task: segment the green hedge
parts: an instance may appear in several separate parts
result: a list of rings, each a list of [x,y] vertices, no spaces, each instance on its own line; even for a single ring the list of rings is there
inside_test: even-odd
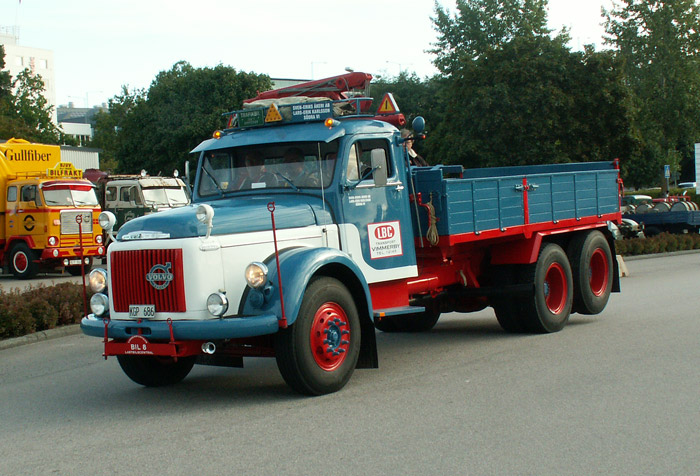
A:
[[[20,336],[69,324],[79,323],[84,313],[83,294],[82,284],[62,283],[52,286],[43,286],[31,287],[25,290],[13,289],[6,291],[0,290],[0,339]],[[88,299],[92,293],[88,290]]]
[[[689,250],[700,249],[700,234],[673,234],[664,232],[653,237],[645,238],[638,238],[619,240],[615,242],[617,254],[628,256],[659,253]]]

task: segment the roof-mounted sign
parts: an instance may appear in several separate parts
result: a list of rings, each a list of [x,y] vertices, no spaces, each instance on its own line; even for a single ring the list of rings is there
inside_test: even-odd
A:
[[[47,169],[47,178],[83,178],[83,171],[75,168],[73,164],[69,162],[60,162],[52,169]]]
[[[377,111],[377,114],[395,114],[400,112],[396,102],[391,93],[386,93],[383,98]]]

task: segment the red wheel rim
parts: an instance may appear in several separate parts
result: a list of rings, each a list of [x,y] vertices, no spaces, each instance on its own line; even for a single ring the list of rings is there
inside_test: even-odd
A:
[[[15,268],[19,273],[23,273],[27,270],[29,261],[26,255],[22,251],[15,254],[13,261],[13,264]]]
[[[310,344],[314,359],[318,366],[325,371],[332,371],[338,368],[344,361],[348,352],[351,338],[349,321],[343,308],[338,303],[328,302],[319,307],[314,316],[310,334]]]
[[[558,263],[552,263],[546,273],[544,287],[545,300],[547,307],[551,313],[556,314],[561,313],[565,306],[567,301],[568,289],[566,275],[562,266]]]
[[[593,253],[591,257],[589,269],[589,281],[591,292],[596,296],[600,296],[604,294],[608,286],[609,272],[609,265],[607,257],[603,250],[598,247]]]

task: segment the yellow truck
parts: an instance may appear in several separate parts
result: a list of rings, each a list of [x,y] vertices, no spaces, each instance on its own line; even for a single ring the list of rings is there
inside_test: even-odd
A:
[[[105,253],[102,230],[98,223],[98,217],[101,210],[92,183],[82,179],[82,171],[74,168],[72,164],[60,161],[60,147],[56,146],[31,143],[25,140],[14,138],[0,144],[0,212],[3,216],[0,222],[0,257],[4,270],[10,270],[17,278],[26,279],[33,277],[40,271],[64,269],[75,276],[90,269],[93,259],[103,257]]]

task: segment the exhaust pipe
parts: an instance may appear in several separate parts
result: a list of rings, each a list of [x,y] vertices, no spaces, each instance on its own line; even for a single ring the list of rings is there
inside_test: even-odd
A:
[[[215,353],[216,349],[216,345],[212,342],[206,342],[202,344],[201,349],[203,353],[211,355]]]

